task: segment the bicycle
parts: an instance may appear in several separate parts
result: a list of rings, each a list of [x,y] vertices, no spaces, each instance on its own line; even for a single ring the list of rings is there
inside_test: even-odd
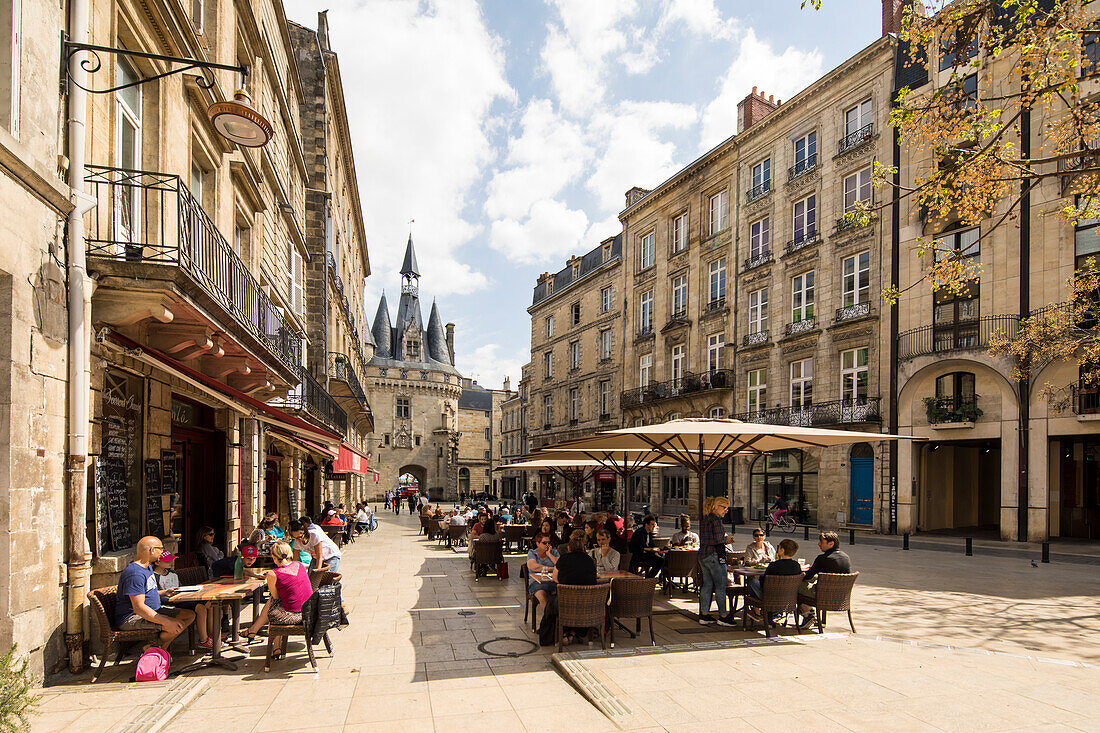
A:
[[[774,528],[789,534],[795,532],[797,525],[789,511],[780,516],[777,522],[774,518],[774,513],[765,514],[764,518],[761,522],[761,528],[769,536]]]

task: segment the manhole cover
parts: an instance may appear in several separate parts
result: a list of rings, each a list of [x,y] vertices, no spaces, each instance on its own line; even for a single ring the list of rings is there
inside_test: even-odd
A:
[[[478,645],[478,650],[485,654],[500,657],[517,657],[532,653],[538,649],[538,645],[527,639],[503,637],[484,642]]]
[[[475,615],[476,612],[468,610],[458,611],[458,615],[463,616],[470,616]]]

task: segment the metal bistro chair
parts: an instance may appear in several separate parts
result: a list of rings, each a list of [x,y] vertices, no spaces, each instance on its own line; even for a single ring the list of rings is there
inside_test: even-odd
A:
[[[763,582],[763,599],[758,599],[751,595],[745,595],[745,604],[743,616],[743,628],[747,629],[750,621],[749,612],[753,607],[759,609],[765,629],[766,636],[770,638],[775,625],[772,620],[773,615],[793,613],[797,611],[799,586],[803,579],[803,575],[770,575]]]
[[[98,680],[105,666],[113,644],[117,641],[120,645],[114,665],[119,665],[123,657],[123,645],[133,642],[144,641],[158,641],[160,628],[151,629],[119,630],[114,627],[117,596],[117,587],[112,586],[93,590],[87,594],[93,618],[98,623],[100,636],[104,646],[101,661],[93,676],[93,683]]]
[[[520,577],[523,583],[525,594],[525,605],[524,624],[527,623],[529,612],[531,618],[532,630],[537,632],[537,620],[538,600],[529,590],[529,572],[525,562],[521,567],[520,572]]]
[[[847,612],[849,623],[853,633],[856,632],[851,614],[851,597],[854,585],[859,575],[859,571],[846,574],[828,573],[818,573],[815,588],[815,597],[798,595],[798,603],[815,607],[816,626],[819,633],[823,633],[823,629],[827,621],[826,616],[829,611]]]
[[[654,598],[657,582],[655,578],[622,578],[614,580],[610,604],[608,611],[611,642],[614,646],[614,625],[619,618],[633,618],[636,622],[635,636],[641,633],[641,618],[647,618],[651,640],[651,645],[655,644],[652,619]]]
[[[503,562],[503,543],[499,541],[487,541],[477,540],[474,545],[475,581],[491,573],[500,576],[500,566]]]
[[[611,586],[609,582],[590,586],[557,585],[558,611],[556,626],[556,637],[559,654],[563,648],[563,627],[594,627],[598,629],[602,648],[606,649],[608,599]]]
[[[671,597],[675,578],[681,580],[681,590],[687,593],[687,584],[686,580],[692,578],[698,564],[699,550],[676,550],[667,553],[663,570],[665,595]]]

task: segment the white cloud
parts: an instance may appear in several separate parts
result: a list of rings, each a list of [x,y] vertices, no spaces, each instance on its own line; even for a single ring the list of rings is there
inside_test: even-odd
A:
[[[762,92],[780,99],[789,98],[822,75],[823,57],[818,50],[804,51],[792,46],[777,54],[767,43],[758,39],[752,29],[748,29],[741,41],[738,55],[723,77],[718,95],[707,106],[703,115],[700,149],[709,149],[736,132],[737,122],[737,104],[756,86]]]
[[[555,113],[549,100],[536,98],[529,103],[522,116],[520,136],[510,139],[505,164],[509,167],[498,170],[489,182],[485,210],[489,217],[519,219],[527,216],[532,205],[537,201],[555,196],[580,175],[591,152],[585,141],[581,127]]]
[[[329,16],[333,48],[339,54],[372,265],[371,290],[388,285],[393,293],[411,218],[416,220],[413,231],[425,286],[435,294],[469,292],[487,286],[487,277],[460,259],[460,248],[481,232],[482,226],[463,217],[462,212],[494,154],[485,130],[492,103],[516,96],[506,80],[501,42],[488,31],[476,0],[331,0]],[[286,0],[288,15],[309,27],[317,27],[313,0]]]
[[[553,199],[542,199],[531,206],[529,216],[522,220],[512,219],[501,219],[491,224],[490,243],[492,248],[502,253],[512,262],[525,265],[554,262],[562,256],[576,251],[584,245],[583,238],[588,225],[588,218],[583,211],[570,209],[563,202]]]
[[[456,349],[456,367],[460,373],[478,381],[480,386],[497,389],[502,388],[504,377],[511,377],[511,389],[517,389],[522,366],[530,355],[522,351],[517,358],[507,355],[511,352],[497,343],[487,343],[479,346],[471,352]],[[456,330],[456,343],[461,343],[464,337],[475,335],[465,333],[461,323]]]
[[[660,33],[677,24],[682,24],[692,34],[717,40],[730,40],[737,36],[737,23],[731,19],[725,19],[715,5],[714,0],[666,0],[660,19],[657,24],[657,31]]]
[[[616,212],[624,208],[623,194],[634,185],[649,187],[666,178],[680,167],[675,155],[675,144],[663,138],[662,132],[687,128],[698,120],[698,111],[690,105],[667,102],[622,102],[611,112],[598,115],[592,120],[595,132],[604,143],[603,151],[587,183],[587,188],[598,204],[600,213]]]

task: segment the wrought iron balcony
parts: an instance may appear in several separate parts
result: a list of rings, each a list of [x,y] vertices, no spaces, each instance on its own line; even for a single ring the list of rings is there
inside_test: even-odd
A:
[[[771,181],[768,179],[750,189],[746,195],[747,203],[750,203],[761,198],[771,192]]]
[[[708,301],[705,307],[705,313],[711,313],[723,309],[726,305],[726,298],[723,296]]]
[[[784,254],[788,255],[810,246],[816,244],[820,241],[820,236],[818,232],[811,230],[801,236],[789,241],[784,248]]]
[[[794,336],[814,329],[816,325],[816,319],[812,316],[785,325],[785,336]]]
[[[839,142],[839,146],[838,154],[842,154],[860,146],[872,139],[874,123],[870,123],[841,138]]]
[[[302,343],[280,308],[276,307],[178,175],[89,165],[85,182],[98,202],[85,233],[87,257],[110,274],[131,278],[146,284],[169,280],[196,295],[201,307],[220,309],[232,320],[225,327],[238,326],[242,335],[246,335],[266,349],[295,380],[302,358]]]
[[[301,370],[301,385],[281,401],[282,406],[304,412],[315,420],[344,436],[348,434],[348,421],[346,413],[318,381],[311,376],[307,370]]]
[[[1002,334],[1010,339],[1016,336],[1019,324],[1019,315],[998,315],[947,324],[924,326],[906,331],[898,335],[898,351],[899,359],[909,359],[918,356],[962,350],[988,348],[994,334]]]
[[[1087,384],[1078,382],[1071,385],[1072,397],[1072,407],[1073,413],[1078,415],[1087,414],[1100,414],[1100,385],[1092,384]]]
[[[653,334],[653,327],[652,323],[642,326],[638,329],[637,336],[639,338],[647,337]]]
[[[931,424],[967,422],[973,422],[984,413],[977,405],[979,396],[975,394],[962,394],[942,397],[929,397],[924,399],[926,407],[928,419]]]
[[[326,252],[326,263],[343,306],[343,313],[346,320],[347,327],[353,336],[353,346],[362,366],[366,366],[367,362],[361,346],[362,341],[358,329],[358,323],[347,295],[344,290],[343,282],[337,271],[337,265],[331,252]]]
[[[685,373],[681,378],[651,383],[647,386],[622,392],[619,405],[623,408],[635,406],[639,404],[661,401],[707,390],[734,388],[735,371],[723,369],[700,373]]]
[[[818,161],[817,154],[813,153],[805,158],[804,160],[798,161],[788,169],[788,183],[803,175],[815,169]]]
[[[771,333],[767,330],[761,330],[743,336],[742,341],[742,347],[748,347],[760,345],[768,342]]]
[[[370,409],[367,400],[351,361],[347,355],[336,352],[328,352],[328,373],[330,378],[343,382],[347,385],[351,393],[359,403],[360,407]]]
[[[870,315],[871,311],[871,305],[869,301],[867,302],[859,303],[836,309],[835,321],[839,323],[864,317]]]
[[[672,311],[670,315],[670,320],[683,320],[687,319],[687,309],[686,305]]]
[[[840,400],[806,405],[775,408],[740,414],[737,419],[748,422],[806,427],[818,427],[835,425],[871,423],[881,422],[880,398],[866,398],[861,400]]]
[[[745,259],[743,266],[742,271],[747,271],[764,265],[772,262],[774,258],[770,248],[756,255]]]

